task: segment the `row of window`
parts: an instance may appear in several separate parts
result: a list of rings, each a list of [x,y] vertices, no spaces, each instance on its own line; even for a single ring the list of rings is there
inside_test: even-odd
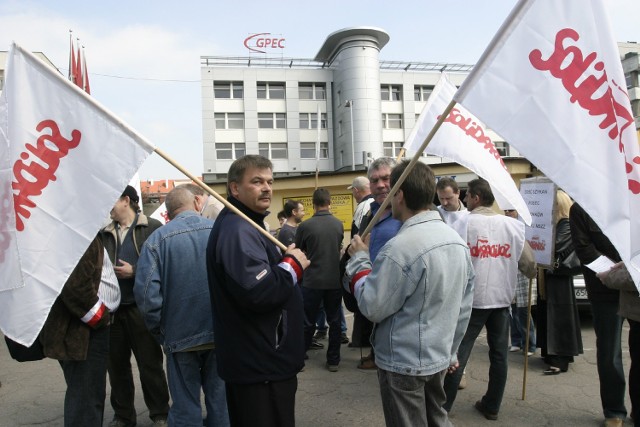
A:
[[[215,143],[216,156],[218,160],[234,160],[243,156],[246,154],[246,143]],[[288,159],[288,143],[273,143],[259,143],[259,155],[272,159]],[[315,159],[317,146],[315,142],[300,142],[300,159]],[[328,146],[328,142],[320,142],[319,157],[322,159],[328,159],[329,153]]]
[[[214,117],[216,129],[244,129],[244,113],[215,113]],[[258,128],[263,129],[286,129],[286,113],[258,113]],[[317,129],[318,125],[318,118],[317,113],[300,113],[299,116],[300,129]],[[327,117],[326,113],[321,113],[320,124],[321,129],[327,129]]]
[[[244,93],[243,82],[239,81],[216,81],[214,84],[214,97],[217,99],[240,99],[244,98]],[[281,82],[257,82],[257,99],[285,99],[286,89],[285,83]],[[298,88],[298,93],[299,99],[310,100],[326,100],[326,87],[324,83],[299,83]],[[402,85],[381,85],[381,100],[386,101],[402,101]],[[414,88],[414,101],[426,101],[433,90],[433,86],[419,86],[417,84]]]

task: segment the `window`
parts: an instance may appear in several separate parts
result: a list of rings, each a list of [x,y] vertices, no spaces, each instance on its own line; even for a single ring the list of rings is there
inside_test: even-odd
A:
[[[324,83],[299,83],[299,99],[318,100],[322,100],[326,99],[326,92]]]
[[[244,113],[215,113],[214,116],[216,129],[244,129]]]
[[[246,154],[245,143],[216,143],[215,146],[216,152],[216,156],[218,160],[234,160],[240,158]]]
[[[316,159],[316,142],[300,142],[300,157],[303,159]],[[319,157],[322,159],[328,159],[328,142],[320,142],[320,150]]]
[[[427,101],[428,97],[429,97],[433,90],[433,86],[414,86],[414,100],[417,101]]]
[[[257,87],[257,99],[285,99],[285,84],[276,82],[258,82]]]
[[[506,142],[502,141],[496,141],[494,144],[496,149],[502,157],[508,156],[508,145]]]
[[[382,125],[383,129],[402,129],[402,114],[382,114]]]
[[[317,129],[318,124],[317,123],[317,113],[300,113],[300,129]],[[321,121],[320,125],[321,129],[327,129],[327,117],[326,113],[321,113]]]
[[[383,144],[383,148],[384,156],[387,157],[394,157],[394,158],[398,156],[403,144],[402,142],[384,142]]]
[[[258,127],[261,129],[286,129],[286,113],[258,113]]]
[[[287,148],[287,143],[259,143],[259,154],[264,157],[271,159],[288,159]]]
[[[218,99],[243,99],[243,82],[214,82],[214,97]]]
[[[381,101],[402,101],[401,91],[402,93],[402,86],[398,85],[381,85]]]

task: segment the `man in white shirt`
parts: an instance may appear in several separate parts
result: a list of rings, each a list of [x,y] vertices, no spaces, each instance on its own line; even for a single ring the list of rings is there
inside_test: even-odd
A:
[[[451,227],[465,240],[467,235],[467,221],[469,212],[459,198],[460,192],[458,185],[454,179],[450,177],[441,177],[436,184],[436,191],[440,204],[437,208],[443,218],[444,222]]]

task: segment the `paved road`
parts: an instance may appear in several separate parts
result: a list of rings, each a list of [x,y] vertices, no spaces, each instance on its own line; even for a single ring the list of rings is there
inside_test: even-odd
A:
[[[458,427],[489,426],[599,426],[602,422],[596,366],[595,341],[590,318],[585,317],[582,328],[585,351],[570,368],[569,372],[555,376],[544,376],[541,372],[545,367],[538,354],[529,360],[526,400],[521,400],[524,356],[512,352],[509,356],[509,372],[508,383],[498,421],[486,421],[473,407],[473,403],[481,397],[486,388],[488,365],[488,349],[484,335],[480,336],[467,368],[468,388],[460,392],[451,414],[452,423]],[[361,351],[343,346],[339,373],[329,373],[324,367],[324,350],[311,351],[306,370],[299,375],[296,418],[298,426],[340,427],[345,426],[384,426],[376,373],[356,370]],[[29,426],[62,426],[65,383],[57,361],[47,360],[38,362],[20,363],[11,360],[4,344],[0,345],[0,427]],[[151,425],[137,382],[136,406],[139,412],[138,425],[143,427]],[[629,366],[627,339],[628,326],[623,333],[623,346],[625,369]],[[107,402],[104,421],[112,420],[113,412]]]

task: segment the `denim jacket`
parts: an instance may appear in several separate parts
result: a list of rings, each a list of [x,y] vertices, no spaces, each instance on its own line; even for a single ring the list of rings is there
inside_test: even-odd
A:
[[[377,324],[372,336],[376,357],[376,363],[381,369],[405,375],[418,376],[432,375],[441,371],[457,360],[456,353],[467,327],[472,307],[474,274],[468,247],[456,232],[445,224],[437,212],[428,211],[417,214],[405,222],[396,236],[384,245],[372,266],[368,252],[362,251],[355,253],[347,266],[348,277],[361,278],[356,285],[354,293],[361,311],[369,319]],[[362,276],[367,269],[371,269],[370,275]]]
[[[205,253],[209,235],[214,224],[212,220],[200,216],[194,211],[186,211],[180,213],[171,221],[151,234],[143,246],[137,266],[134,293],[137,305],[149,330],[162,345],[167,354],[214,342],[214,337]]]

